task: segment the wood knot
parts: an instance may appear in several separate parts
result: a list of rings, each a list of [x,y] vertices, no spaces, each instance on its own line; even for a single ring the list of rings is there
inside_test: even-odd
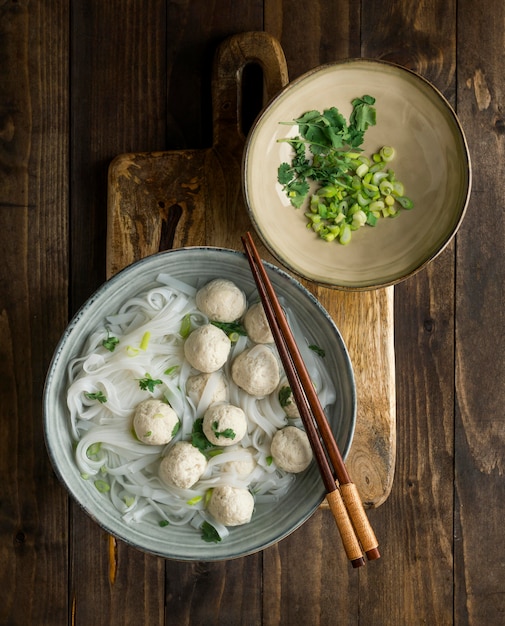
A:
[[[15,534],[14,539],[14,543],[15,547],[19,547],[24,545],[26,542],[26,536],[24,532],[23,531],[19,531]]]
[[[505,134],[505,122],[502,118],[498,118],[495,122],[495,128],[498,134],[503,135],[501,134]]]
[[[11,142],[14,137],[15,131],[15,126],[14,121],[11,115],[5,115],[0,117],[0,140],[7,142]]]
[[[430,333],[433,331],[434,327],[434,320],[430,318],[429,318],[425,320],[424,319],[423,326],[426,332]]]

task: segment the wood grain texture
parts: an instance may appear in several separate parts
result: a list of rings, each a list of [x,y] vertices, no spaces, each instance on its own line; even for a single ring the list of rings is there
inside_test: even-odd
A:
[[[393,569],[390,574],[401,582],[402,593],[379,577],[372,589],[360,602],[363,620],[371,619],[378,602],[388,612],[390,623],[435,624],[451,624],[453,618],[452,595],[453,564],[452,560],[454,447],[452,434],[454,421],[454,246],[450,246],[440,257],[417,276],[395,288],[395,336],[397,379],[397,426],[398,430],[397,475],[382,522],[389,529],[387,534],[403,547],[402,555],[393,562],[388,552],[392,545],[385,546],[383,556]],[[456,4],[388,2],[380,6],[371,6],[362,15],[363,55],[388,59],[430,76],[436,86],[450,97],[455,80],[454,71],[456,60]],[[418,604],[419,588],[430,589],[430,602]],[[404,30],[398,28],[399,24],[411,25]]]
[[[68,92],[67,34],[61,27],[69,18],[65,5],[59,2],[31,9],[26,2],[1,2],[0,7],[0,362],[0,419],[2,435],[0,439],[0,547],[0,624],[64,622],[67,614],[68,556],[67,499],[51,470],[45,450],[41,414],[41,400],[44,377],[54,347],[67,319],[67,249],[58,244],[67,238],[67,166],[68,144],[65,137],[50,138],[54,123],[68,125],[68,112],[64,105]],[[47,162],[52,164],[51,180],[39,186]],[[44,593],[36,593],[35,589],[45,585]]]
[[[505,588],[503,582],[504,549],[501,541],[505,511],[505,417],[504,412],[505,338],[503,332],[505,317],[503,302],[505,234],[503,208],[505,140],[503,50],[496,51],[493,45],[505,19],[505,6],[488,1],[478,5],[465,1],[459,3],[458,24],[461,40],[468,44],[458,46],[458,111],[465,126],[473,160],[474,185],[471,203],[457,241],[456,326],[456,525],[455,562],[457,586],[456,599],[456,618],[460,623],[483,624],[505,619]]]
[[[492,626],[504,623],[503,564],[505,560],[502,524],[504,512],[503,447],[504,361],[502,344],[504,247],[503,213],[503,6],[491,0],[350,1],[237,0],[87,0],[39,2],[0,0],[0,459],[0,623],[10,626],[74,624],[104,626],[127,624],[326,626],[341,625],[394,626],[417,624]],[[262,29],[280,40],[292,78],[321,63],[351,56],[385,58],[418,70],[435,84],[456,107],[469,139],[475,183],[467,215],[455,241],[429,268],[394,290],[397,422],[397,462],[390,496],[368,514],[381,543],[381,559],[356,571],[349,569],[328,510],[320,510],[297,532],[261,554],[224,564],[165,562],[115,542],[69,500],[53,474],[43,442],[41,404],[43,380],[52,352],[69,316],[105,278],[107,168],[114,156],[128,152],[206,150],[213,144],[211,77],[213,56],[218,44],[232,34]],[[181,215],[177,207],[154,205],[163,226],[159,235],[163,245],[181,245],[172,223]]]

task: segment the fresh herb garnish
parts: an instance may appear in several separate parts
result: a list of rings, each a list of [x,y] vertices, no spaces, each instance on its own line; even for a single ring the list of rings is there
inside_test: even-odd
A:
[[[223,438],[231,439],[233,440],[236,436],[236,434],[234,430],[230,428],[225,429],[222,431],[218,430],[219,426],[218,422],[215,420],[212,424],[212,430],[216,438],[225,437]]]
[[[164,375],[169,376],[170,376],[176,373],[180,368],[180,366],[179,365],[175,365],[170,367],[164,371]]]
[[[351,240],[351,232],[365,225],[374,226],[379,218],[396,216],[401,208],[409,209],[413,207],[412,201],[404,195],[403,185],[397,181],[392,170],[383,171],[394,156],[394,148],[385,146],[370,158],[360,154],[366,128],[376,124],[375,98],[365,95],[352,101],[353,109],[348,123],[335,106],[321,112],[312,110],[291,122],[280,122],[284,124],[297,124],[300,132],[299,136],[279,140],[290,144],[294,151],[291,163],[284,162],[278,167],[277,178],[292,205],[297,209],[303,205],[310,192],[309,182],[317,183],[318,187],[311,197],[309,209],[305,214],[308,220],[307,227],[311,229],[321,238],[327,241],[336,240],[345,245]]]
[[[282,408],[286,407],[291,401],[292,395],[292,391],[290,387],[291,386],[284,386],[280,388],[278,395],[279,401]]]
[[[213,447],[213,444],[208,440],[203,431],[203,418],[197,418],[193,424],[191,437],[192,445],[198,449],[203,452],[209,448]]]
[[[107,400],[106,396],[104,395],[102,391],[92,393],[90,392],[85,392],[85,394],[84,394],[87,398],[92,400],[96,400],[101,403],[105,403]]]
[[[108,334],[107,339],[102,340],[102,346],[111,352],[113,352],[118,344],[119,344],[119,339],[116,337]]]
[[[180,430],[181,424],[180,419],[174,426],[172,432],[171,431],[171,436],[173,439],[178,432]]]
[[[239,336],[247,336],[247,333],[243,325],[238,322],[225,322],[211,321],[212,325],[213,325],[221,329],[231,340],[236,342]]]
[[[322,348],[314,344],[310,344],[308,347],[319,356],[323,358],[325,357],[325,350]]]
[[[202,532],[201,536],[204,541],[211,543],[218,543],[222,540],[216,529],[208,522],[204,521],[201,527]]]
[[[146,391],[146,390],[152,392],[154,391],[155,386],[162,384],[162,381],[158,379],[153,379],[149,373],[146,373],[144,379],[138,379],[140,389]]]
[[[169,525],[170,524],[168,520],[164,519],[159,521],[159,526],[161,527],[165,527]]]

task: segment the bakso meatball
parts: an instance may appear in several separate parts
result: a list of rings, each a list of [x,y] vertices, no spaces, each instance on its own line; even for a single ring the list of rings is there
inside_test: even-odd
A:
[[[218,402],[227,401],[229,396],[228,382],[222,372],[219,371],[211,373],[203,373],[188,377],[186,384],[186,393],[195,405],[198,406],[207,385],[211,386],[209,393],[209,405]]]
[[[231,348],[231,342],[228,336],[222,330],[211,324],[206,324],[195,329],[187,338],[184,345],[184,351],[186,358],[192,367],[204,373],[210,373],[218,370],[223,366],[227,359]]]
[[[235,474],[242,478],[249,476],[253,472],[257,465],[257,462],[254,456],[255,451],[254,448],[242,448],[241,450],[239,445],[236,449],[240,449],[240,458],[235,460],[229,461],[224,464],[222,468],[224,472],[230,472]]]
[[[268,347],[260,344],[245,350],[235,358],[232,364],[231,371],[232,378],[235,384],[252,396],[262,397],[268,395],[276,389],[280,381],[279,365],[276,357]]]
[[[223,485],[214,488],[209,502],[208,509],[209,513],[219,522],[226,526],[236,526],[250,522],[254,508],[254,499],[251,493],[247,489],[234,487],[229,485]]]
[[[203,421],[203,431],[208,440],[214,445],[223,446],[229,446],[237,443],[243,438],[247,431],[247,420],[244,412],[241,408],[224,402],[211,405],[204,414]]]
[[[174,485],[180,488],[187,489],[191,487],[198,481],[205,471],[207,464],[207,459],[201,452],[188,441],[181,441],[174,444],[174,445],[160,463],[158,475],[163,482],[168,485]]]
[[[249,337],[253,342],[261,344],[273,343],[274,341],[262,303],[258,302],[249,307],[244,317],[243,321],[244,327]]]
[[[144,443],[152,445],[162,445],[170,442],[177,431],[179,426],[179,419],[177,415],[170,405],[158,399],[147,399],[139,404],[136,409],[133,420],[133,425],[137,438]]]
[[[293,419],[299,418],[300,414],[297,406],[295,400],[293,393],[288,381],[285,378],[280,384],[278,388],[278,397],[280,404],[288,418]]]
[[[271,455],[275,463],[279,468],[292,473],[298,473],[304,471],[309,465],[313,459],[312,451],[306,432],[294,426],[288,426],[277,432],[272,439],[271,448]]]
[[[220,278],[211,281],[196,292],[196,303],[198,308],[211,320],[221,322],[232,322],[240,318],[243,314],[246,308],[246,298],[244,293],[230,280]]]

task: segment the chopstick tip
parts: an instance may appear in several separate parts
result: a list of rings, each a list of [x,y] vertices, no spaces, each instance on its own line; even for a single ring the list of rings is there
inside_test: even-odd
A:
[[[373,548],[366,551],[366,555],[369,561],[370,560],[375,560],[380,558],[380,553],[378,549],[379,548]]]

